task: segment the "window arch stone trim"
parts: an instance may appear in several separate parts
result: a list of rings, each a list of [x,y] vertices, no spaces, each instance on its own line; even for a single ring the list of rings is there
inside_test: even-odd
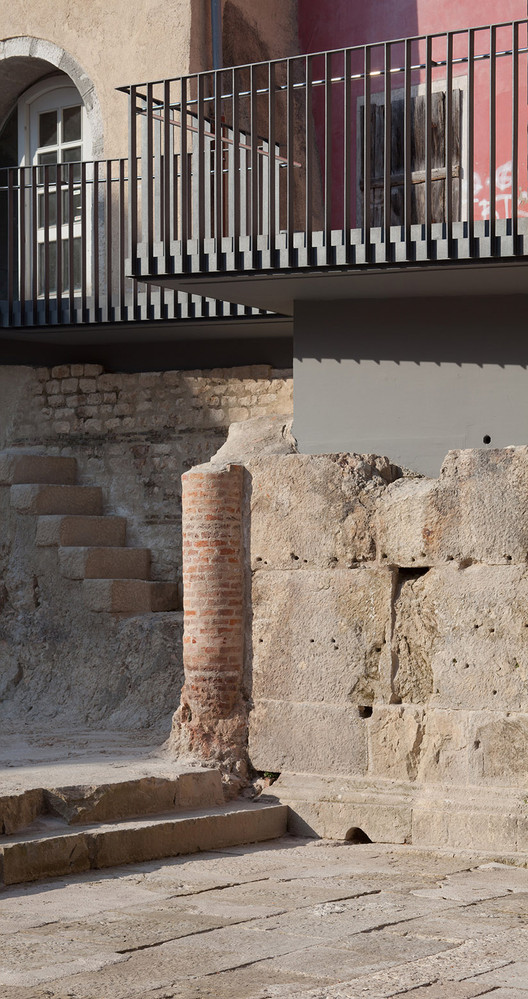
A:
[[[44,70],[45,64],[66,74],[77,89],[85,105],[91,127],[93,156],[100,159],[103,155],[104,145],[103,120],[99,101],[94,84],[81,65],[63,48],[49,41],[31,36],[17,36],[0,41],[0,75],[7,60],[16,60],[20,71],[27,62],[28,74],[27,87],[37,82],[39,77],[31,73],[32,60],[37,60]],[[19,75],[22,81],[22,89],[16,94],[9,94],[9,106],[4,108],[0,101],[0,126],[26,88],[23,84],[23,71]]]

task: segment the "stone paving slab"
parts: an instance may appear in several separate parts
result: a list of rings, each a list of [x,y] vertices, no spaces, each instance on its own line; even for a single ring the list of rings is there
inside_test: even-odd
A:
[[[321,841],[286,838],[269,844],[226,849],[13,888],[0,895],[0,999],[308,999],[472,999],[483,994],[496,999],[528,999],[528,875],[525,869],[485,862],[478,856],[423,852],[410,847],[326,843]]]

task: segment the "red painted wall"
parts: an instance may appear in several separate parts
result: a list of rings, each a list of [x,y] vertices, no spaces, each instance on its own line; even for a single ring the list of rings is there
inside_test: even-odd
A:
[[[438,32],[443,32],[527,17],[527,0],[406,0],[298,0],[300,48],[303,53],[314,52]],[[497,219],[511,216],[512,191],[511,174],[512,148],[511,77],[511,58],[505,57],[497,61],[497,135],[495,185]],[[489,60],[477,64],[475,74],[475,160],[474,164],[475,202],[475,219],[489,219],[490,168],[489,137]],[[343,215],[343,186],[342,97],[336,85],[334,91],[332,157],[332,225],[340,229]],[[526,55],[520,61],[519,185],[516,193],[521,215],[528,216]],[[324,166],[325,131],[323,93],[314,91],[314,115],[322,170]],[[497,50],[511,48],[511,31],[502,31],[497,36]],[[455,41],[455,54],[462,54],[468,38],[464,36]],[[455,76],[467,77],[467,65],[454,68]],[[373,80],[372,91],[383,89],[383,80]],[[340,61],[336,56],[332,75],[340,75]],[[352,94],[354,102],[362,95],[359,84]],[[477,45],[486,46],[486,36],[479,34]],[[433,79],[441,80],[441,71],[434,70]],[[527,34],[521,29],[521,46]],[[403,85],[394,78],[393,88]],[[413,84],[424,80],[414,75]],[[316,64],[317,72],[321,72],[322,64]],[[398,62],[398,50],[394,50],[394,57]]]

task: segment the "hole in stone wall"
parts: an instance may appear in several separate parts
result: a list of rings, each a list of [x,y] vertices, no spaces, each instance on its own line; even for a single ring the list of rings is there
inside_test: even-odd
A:
[[[373,710],[372,706],[368,705],[359,705],[358,708],[358,713],[361,718],[368,718],[372,716]]]
[[[483,436],[483,443],[487,445],[491,443],[491,439],[492,440],[490,435],[487,434]]]
[[[347,832],[345,836],[345,841],[353,844],[370,843],[373,842],[364,831],[359,827],[351,827]]]
[[[401,583],[415,579],[420,577],[424,575],[429,571],[429,567],[408,567],[404,568],[399,568],[399,575]]]
[[[475,740],[474,743],[474,749],[476,750],[480,748],[480,740]]]

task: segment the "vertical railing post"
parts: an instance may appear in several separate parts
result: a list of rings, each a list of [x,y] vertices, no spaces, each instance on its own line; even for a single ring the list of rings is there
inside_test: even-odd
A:
[[[295,152],[295,131],[293,98],[294,100],[293,81],[293,59],[287,59],[287,103],[286,114],[287,136],[287,163],[286,167],[287,181],[287,265],[290,268],[293,264],[295,220],[295,185],[294,174]]]
[[[384,45],[384,172],[383,187],[384,193],[383,226],[384,256],[386,263],[391,261],[391,218],[392,214],[391,191],[392,163],[392,101],[391,78],[391,43],[387,41]]]
[[[132,273],[135,274],[137,270],[138,244],[138,170],[137,147],[137,121],[136,106],[137,102],[136,87],[132,85],[130,89],[129,112],[129,191],[128,210],[129,224],[128,228],[129,242],[129,254]],[[82,191],[86,188],[83,182]],[[83,219],[85,214],[83,211]]]
[[[352,126],[351,117],[352,100],[351,95],[351,52],[349,48],[343,51],[343,65],[344,85],[343,98],[343,126],[344,130],[343,145],[343,220],[345,255],[347,263],[352,261],[352,249],[350,237],[351,223],[351,180],[352,174],[351,151],[351,130]]]
[[[250,169],[251,176],[250,187],[251,194],[250,199],[250,223],[249,230],[251,253],[251,267],[256,270],[258,260],[257,243],[258,221],[258,171],[257,167],[258,149],[257,124],[257,92],[255,67],[251,64],[250,69]]]
[[[475,215],[474,192],[474,123],[475,101],[475,29],[471,28],[468,35],[468,102],[467,119],[468,137],[467,144],[468,148],[467,157],[467,209],[468,221],[469,255],[473,257],[474,245],[474,225]]]
[[[332,217],[332,93],[331,70],[331,53],[325,52],[325,116],[324,139],[324,258],[326,266],[331,263],[331,239]]]
[[[432,39],[430,35],[426,39],[426,83],[425,106],[425,229],[426,253],[428,260],[432,255],[431,225],[432,221]]]
[[[516,21],[512,27],[512,185],[512,203],[511,207],[512,217],[512,237],[513,255],[517,254],[519,250],[518,243],[518,198],[519,176],[518,162],[519,152],[518,132],[519,128],[519,25]]]
[[[240,137],[239,114],[239,95],[236,69],[232,69],[231,73],[232,95],[232,133],[233,137],[232,168],[233,175],[232,180],[232,227],[234,262],[235,268],[238,270],[240,233],[240,206],[241,190]]]
[[[49,189],[49,165],[43,166],[44,176],[44,269],[44,311],[46,324],[50,324],[50,218]]]
[[[305,228],[306,250],[306,261],[309,266],[313,260],[313,169],[314,137],[312,103],[312,82],[313,60],[308,54],[305,58],[305,147]]]
[[[18,171],[18,228],[17,251],[19,272],[18,273],[18,296],[20,304],[20,321],[22,326],[26,324],[26,210],[26,167],[21,167]]]
[[[269,264],[272,268],[275,264],[276,236],[276,201],[277,197],[276,182],[276,172],[275,147],[276,143],[275,106],[275,63],[269,61],[268,66],[268,156],[269,162],[268,167],[268,215],[267,220],[269,255]]]
[[[181,248],[182,272],[186,273],[189,268],[189,259],[188,250],[190,209],[189,200],[190,193],[189,186],[188,139],[187,124],[187,78],[182,78],[181,82],[180,105],[180,130],[181,152],[180,177],[181,234]]]
[[[447,232],[448,258],[453,257],[453,34],[448,31],[446,49],[446,114],[445,133],[446,137],[445,146],[445,168],[446,172],[445,185],[445,213]]]
[[[496,27],[490,27],[490,67],[489,84],[490,88],[489,101],[489,169],[490,186],[489,209],[489,221],[490,255],[494,257],[496,250],[496,162]]]
[[[16,232],[15,225],[14,194],[14,169],[10,168],[7,171],[7,223],[8,235],[7,258],[7,286],[8,308],[8,325],[14,325],[14,283],[15,261]]]
[[[75,283],[74,260],[74,190],[73,185],[74,171],[73,165],[69,164],[68,169],[67,194],[68,216],[68,238],[67,242],[68,252],[68,268],[69,276],[68,299],[68,316],[70,324],[74,322],[75,310]]]
[[[411,94],[412,58],[412,42],[408,39],[405,44],[404,106],[404,219],[405,241],[405,259],[411,262],[412,254],[411,226],[412,222],[412,98]]]
[[[38,320],[38,255],[37,232],[37,222],[39,167],[33,165],[30,170],[31,184],[31,267],[32,289],[32,321],[35,326]]]
[[[56,212],[56,311],[57,321],[60,322],[62,317],[62,294],[63,290],[62,273],[62,263],[63,259],[62,248],[62,165],[58,163],[56,166],[56,182],[55,186]],[[72,276],[70,274],[70,281]]]
[[[163,205],[164,209],[161,236],[164,247],[164,264],[166,273],[170,273],[171,247],[171,195],[175,185],[175,180],[173,172],[172,141],[171,129],[172,125],[171,118],[170,81],[166,80],[164,84],[163,119],[163,150],[162,154],[163,170]]]
[[[365,263],[369,262],[371,258],[371,172],[372,168],[371,159],[371,52],[370,46],[365,46],[364,51],[364,137],[363,160],[363,233],[365,257]]]
[[[112,307],[113,297],[113,242],[112,197],[112,160],[107,160],[106,165],[105,206],[105,223],[106,227],[105,238],[106,260],[106,317],[109,322],[113,317],[113,311]]]

